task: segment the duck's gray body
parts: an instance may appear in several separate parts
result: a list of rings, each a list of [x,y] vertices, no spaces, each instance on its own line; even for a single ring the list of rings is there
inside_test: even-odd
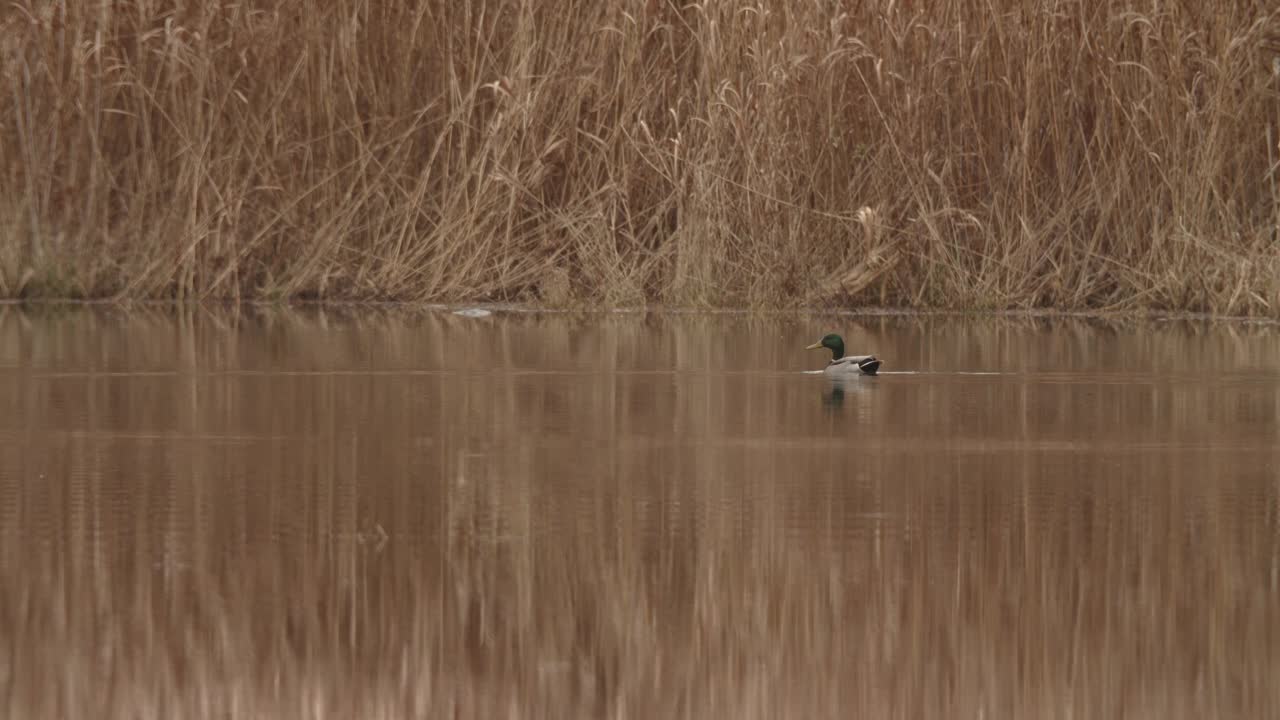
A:
[[[846,356],[830,361],[824,372],[829,374],[838,375],[855,373],[860,374],[875,375],[879,368],[881,361],[871,355]]]

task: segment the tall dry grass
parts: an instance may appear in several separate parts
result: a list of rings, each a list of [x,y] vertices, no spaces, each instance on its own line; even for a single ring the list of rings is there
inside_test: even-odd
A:
[[[0,295],[25,297],[477,299],[738,305],[869,303],[910,306],[1169,309],[1280,316],[1280,201],[1275,165],[1280,153],[1280,11],[1270,2],[1179,3],[1024,0],[911,2],[676,3],[662,0],[378,3],[362,0],[214,3],[153,0],[80,2],[20,0],[0,8]]]

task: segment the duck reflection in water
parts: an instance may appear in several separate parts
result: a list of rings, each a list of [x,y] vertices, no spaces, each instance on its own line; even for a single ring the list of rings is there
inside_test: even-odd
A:
[[[852,377],[833,376],[827,375],[822,397],[824,406],[831,409],[842,408],[847,395],[864,395],[872,391],[878,383],[861,381],[856,376]]]

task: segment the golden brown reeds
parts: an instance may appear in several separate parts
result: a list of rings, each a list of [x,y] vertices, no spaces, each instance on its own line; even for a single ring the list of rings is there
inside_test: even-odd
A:
[[[397,2],[40,2],[21,0],[0,8],[0,295],[13,297],[497,300],[759,306],[830,302],[966,308],[1163,309],[1280,316],[1280,194],[1276,183],[1280,114],[1280,11],[1271,3],[1052,2],[1043,0],[904,2],[674,3],[667,0]]]

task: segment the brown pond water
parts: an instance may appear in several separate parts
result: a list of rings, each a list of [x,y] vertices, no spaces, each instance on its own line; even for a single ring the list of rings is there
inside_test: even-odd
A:
[[[240,313],[19,309],[0,307],[0,716],[8,718],[1143,718],[1276,717],[1280,706],[1280,332],[1271,326],[985,319],[631,314],[455,316],[444,312],[246,310]],[[834,388],[819,374],[823,356],[801,349],[830,329],[885,359],[884,374]]]

